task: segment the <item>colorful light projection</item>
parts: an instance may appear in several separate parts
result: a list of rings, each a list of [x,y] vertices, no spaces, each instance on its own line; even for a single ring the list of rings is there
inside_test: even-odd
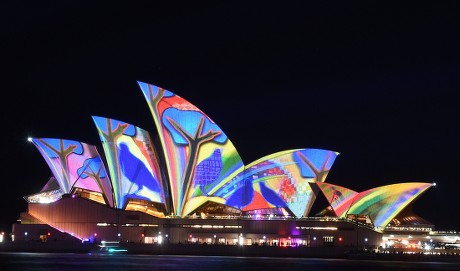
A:
[[[159,166],[157,154],[154,149],[154,145],[148,132],[136,126],[117,120],[95,116],[92,116],[98,131],[104,150],[112,182],[116,208],[123,209],[129,198],[145,200],[165,204],[165,196],[164,191],[167,191],[166,185],[164,185]]]
[[[409,204],[417,198],[424,192],[434,184],[430,183],[408,182],[410,183],[401,183],[388,185],[375,188],[364,191],[352,198],[351,205],[348,210],[340,216],[345,218],[347,214],[368,215],[370,216],[376,228],[383,228],[399,213]]]
[[[307,216],[316,197],[308,183],[311,182],[322,182],[324,181],[338,154],[337,152],[327,150],[315,149],[297,149],[278,152],[257,160],[245,167],[245,171],[237,176],[230,182],[209,192],[212,195],[224,199],[224,204],[246,211],[273,208],[287,208],[297,217],[303,217]]]
[[[93,116],[104,150],[112,179],[110,182],[95,146],[71,140],[57,139],[31,139],[47,162],[61,188],[31,196],[30,200],[39,202],[44,198],[53,202],[63,193],[71,193],[74,187],[102,194],[109,206],[123,209],[130,198],[134,204],[142,205],[144,201],[155,202],[151,206],[151,213],[165,213],[185,217],[209,201],[226,205],[244,211],[256,213],[263,211],[281,210],[280,215],[292,214],[298,217],[307,217],[316,196],[317,186],[326,197],[337,215],[344,218],[349,214],[369,216],[377,227],[384,227],[402,210],[433,184],[423,183],[407,183],[390,185],[372,189],[359,193],[339,186],[323,183],[338,154],[332,151],[315,149],[300,149],[284,151],[266,156],[253,162],[245,167],[236,149],[222,130],[204,113],[186,100],[167,90],[146,83],[138,82],[147,101],[156,125],[165,156],[166,172],[160,170],[157,154],[149,134],[143,129],[121,121]],[[161,178],[166,173],[169,178]],[[165,208],[157,208],[161,203]]]
[[[74,187],[102,193],[107,204],[112,207],[113,203],[110,181],[98,152],[95,146],[72,140],[48,138],[31,138],[30,140],[37,148],[44,158],[50,168],[60,187],[63,193],[70,193]]]
[[[173,215],[182,217],[186,216],[209,199],[206,192],[227,182],[243,171],[244,165],[242,160],[234,146],[223,131],[206,115],[194,105],[177,95],[165,89],[149,84],[138,82],[150,109],[157,128],[164,152],[172,199]]]
[[[352,203],[354,196],[358,195],[358,192],[352,190],[341,186],[335,185],[328,183],[314,182],[309,185],[318,187],[325,197],[331,206],[336,215],[339,217],[347,211]]]

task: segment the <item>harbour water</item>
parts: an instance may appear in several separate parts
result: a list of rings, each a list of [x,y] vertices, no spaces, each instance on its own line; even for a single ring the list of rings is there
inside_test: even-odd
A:
[[[201,256],[178,256],[156,255],[134,255],[130,254],[108,255],[82,253],[35,253],[1,252],[0,257],[0,270],[5,271],[16,270],[25,271],[80,271],[89,270],[93,271],[142,270],[196,271],[200,270],[225,271],[253,270],[260,271],[279,270],[328,271],[347,271],[368,270],[377,271],[390,270],[394,271],[409,270],[417,271],[430,270],[460,270],[460,262],[438,262],[392,261],[336,259],[304,258],[254,257]]]

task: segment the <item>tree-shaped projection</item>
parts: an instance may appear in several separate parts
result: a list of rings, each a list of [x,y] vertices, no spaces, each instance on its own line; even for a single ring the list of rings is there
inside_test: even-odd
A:
[[[191,103],[169,91],[152,85],[139,82],[141,88],[149,106],[157,128],[164,153],[170,187],[173,214],[182,217],[187,215],[206,200],[207,191],[203,191],[204,186],[200,186],[197,182],[202,180],[196,176],[197,168],[204,160],[208,159],[218,150],[221,155],[219,164],[221,169],[220,173],[214,174],[215,180],[206,179],[206,190],[221,186],[244,169],[244,165],[235,148],[220,128],[206,115]]]
[[[121,170],[114,161],[118,161],[118,153],[117,146],[112,142],[116,142],[117,139],[123,135],[129,124],[117,122],[116,128],[112,127],[112,121],[109,119],[105,119],[106,121],[105,125],[101,125],[100,120],[104,118],[102,118],[93,116],[93,119],[98,126],[99,127],[98,131],[104,146],[104,150],[108,159],[113,159],[110,161],[108,161],[108,168],[112,178],[112,184],[114,192],[114,205],[118,208],[122,208],[124,203],[122,197],[122,181]],[[104,129],[100,128],[104,126]]]
[[[197,156],[201,145],[212,140],[222,133],[210,130],[203,132],[203,129],[205,121],[205,117],[200,117],[199,122],[193,134],[189,134],[187,130],[182,126],[175,121],[170,118],[168,118],[169,123],[174,127],[174,130],[170,130],[171,133],[177,132],[184,138],[187,143],[189,150],[189,154],[186,165],[185,169],[185,173],[183,176],[181,193],[180,197],[183,199],[187,196],[190,190],[190,186],[192,183],[192,178],[194,175],[194,171],[197,164]],[[184,202],[182,199],[182,204],[181,209],[183,209]]]
[[[47,198],[52,201],[57,200],[64,193],[71,193],[74,187],[102,193],[110,206],[121,209],[134,210],[148,201],[155,203],[147,213],[163,217],[167,214],[183,217],[205,209],[207,204],[223,206],[232,213],[244,211],[250,214],[263,212],[300,217],[307,217],[319,189],[324,194],[337,216],[362,215],[369,217],[377,227],[383,227],[411,202],[433,184],[423,183],[406,183],[375,188],[360,193],[341,187],[324,183],[338,153],[333,151],[316,149],[296,149],[282,151],[265,156],[245,166],[234,146],[221,129],[205,113],[183,98],[165,89],[144,83],[138,82],[147,101],[154,120],[162,147],[166,168],[161,168],[155,147],[148,132],[128,123],[101,117],[93,117],[103,145],[111,177],[111,181],[95,146],[76,141],[60,139],[31,139],[44,157],[60,187],[55,196]],[[34,196],[28,200],[38,202],[40,196]]]
[[[95,157],[85,160],[83,166],[77,170],[78,175],[83,179],[90,177],[90,178],[94,179],[100,190],[104,192],[102,194],[106,202],[110,205],[108,206],[113,207],[114,200],[112,191],[109,181],[105,181],[108,177],[103,164],[99,156]]]
[[[162,179],[157,155],[150,136],[147,131],[128,123],[113,119],[92,116],[97,128],[103,145],[112,179],[117,208],[124,208],[132,200],[144,200],[163,204],[165,203],[163,177]]]
[[[78,180],[70,180],[69,175],[69,165],[67,159],[68,156],[73,153],[79,146],[73,142],[68,142],[66,143],[64,139],[49,140],[45,139],[33,139],[33,141],[38,148],[41,145],[47,148],[39,148],[47,159],[53,160],[57,158],[59,163],[58,169],[54,163],[50,166],[57,175],[55,176],[59,183],[64,193],[69,193],[71,189],[73,182]],[[81,148],[80,152],[82,152],[82,148]]]
[[[39,150],[51,169],[63,193],[71,193],[73,188],[76,187],[96,192],[101,192],[104,196],[105,202],[113,207],[113,202],[110,182],[101,159],[97,151],[95,146],[73,140],[45,138],[31,140]]]
[[[301,152],[297,152],[299,153],[296,153],[300,161],[309,168],[314,175],[315,176],[311,176],[314,177],[315,181],[320,182],[324,182],[329,172],[330,168],[336,157],[336,154],[332,152],[325,153],[326,155],[327,156],[320,160],[319,159],[320,163],[316,164],[310,159]],[[302,173],[306,176],[308,176],[308,173]]]

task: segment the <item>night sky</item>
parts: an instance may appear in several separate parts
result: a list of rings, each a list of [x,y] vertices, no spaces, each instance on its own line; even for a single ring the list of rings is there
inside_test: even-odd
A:
[[[39,192],[51,176],[51,171],[34,145],[27,142],[27,136],[71,139],[102,146],[91,116],[96,115],[129,122],[157,136],[153,120],[137,80],[166,88],[197,106],[219,125],[236,147],[245,164],[272,153],[293,148],[319,148],[340,152],[326,181],[358,191],[401,182],[436,182],[437,186],[426,191],[414,204],[414,212],[436,225],[439,230],[460,229],[458,168],[460,148],[460,134],[457,93],[460,85],[460,4],[456,1],[433,1],[429,4],[390,4],[330,2],[315,5],[308,1],[264,1],[253,3],[228,1],[164,4],[98,4],[76,1],[38,2],[6,1],[0,5],[1,57],[2,188],[0,230],[8,231],[27,205],[23,196]]]

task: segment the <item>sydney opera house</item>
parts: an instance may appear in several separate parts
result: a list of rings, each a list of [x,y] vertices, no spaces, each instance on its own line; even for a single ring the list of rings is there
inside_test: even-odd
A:
[[[28,204],[27,211],[20,214],[20,222],[13,225],[14,240],[77,239],[90,242],[105,240],[153,244],[170,243],[197,243],[237,245],[316,246],[383,246],[385,242],[393,242],[389,236],[427,236],[434,230],[434,225],[413,213],[411,207],[413,202],[435,184],[420,182],[397,183],[357,192],[325,181],[338,155],[335,151],[319,149],[292,149],[271,154],[245,165],[237,150],[224,132],[203,111],[171,91],[139,81],[140,88],[150,109],[157,131],[151,135],[148,131],[124,121],[93,115],[94,127],[101,141],[94,145],[71,139],[51,138],[30,138],[51,170],[51,177],[39,192],[24,197]]]

